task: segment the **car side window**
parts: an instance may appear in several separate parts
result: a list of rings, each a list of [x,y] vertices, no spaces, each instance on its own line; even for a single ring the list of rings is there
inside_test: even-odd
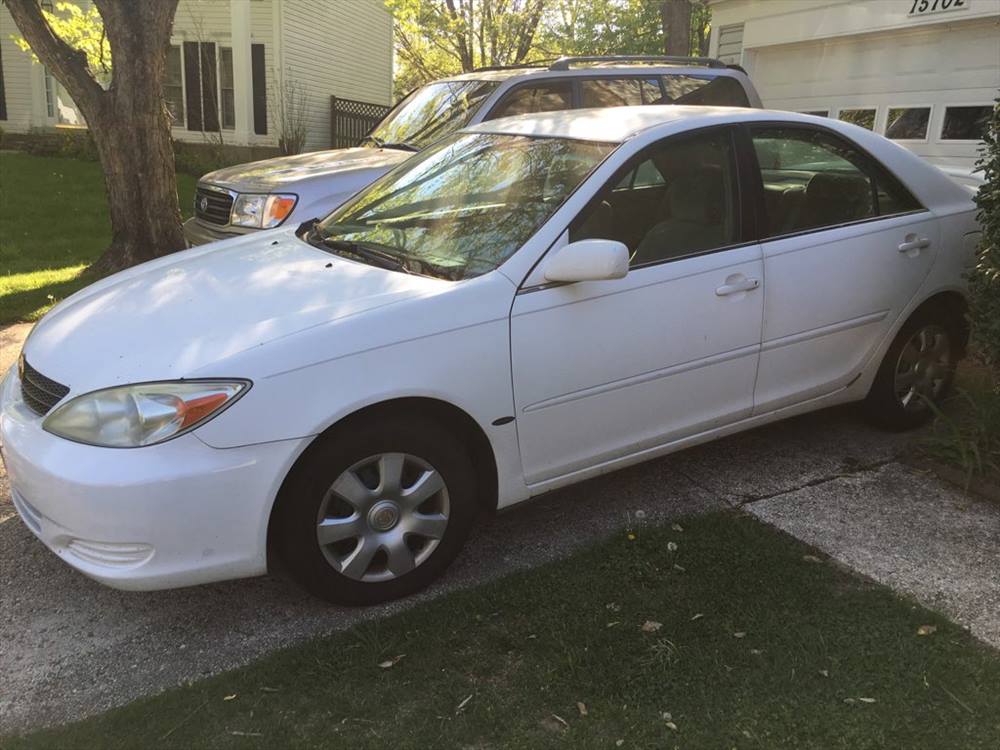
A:
[[[890,173],[865,154],[833,134],[808,128],[763,127],[750,129],[760,170],[765,202],[765,236],[772,237],[828,227],[920,209],[920,204]]]
[[[571,83],[568,79],[559,81],[550,81],[536,85],[524,86],[517,88],[505,95],[488,116],[486,120],[516,115],[540,112],[567,110],[572,108],[572,92]]]
[[[643,101],[640,79],[631,79],[600,78],[580,81],[581,103],[582,108],[597,108],[641,105]]]
[[[734,244],[738,237],[738,220],[736,175],[731,134],[727,129],[670,138],[648,149],[621,173],[615,176],[570,225],[570,241],[593,238],[617,240],[624,243],[630,251],[632,267],[677,259]]]
[[[749,107],[750,103],[745,90],[737,79],[727,76],[704,77],[676,74],[669,74],[662,77],[665,95],[659,103],[670,104]]]

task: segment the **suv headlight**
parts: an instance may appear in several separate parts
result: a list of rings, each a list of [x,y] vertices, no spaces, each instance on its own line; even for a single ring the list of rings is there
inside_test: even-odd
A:
[[[79,396],[56,408],[43,422],[43,430],[77,442],[106,447],[128,448],[152,445],[180,435],[208,421],[250,388],[250,381],[181,381],[137,384],[104,389]]]
[[[288,216],[292,211],[297,201],[297,196],[293,194],[239,194],[234,201],[230,220],[232,225],[247,227],[267,229],[279,226]]]

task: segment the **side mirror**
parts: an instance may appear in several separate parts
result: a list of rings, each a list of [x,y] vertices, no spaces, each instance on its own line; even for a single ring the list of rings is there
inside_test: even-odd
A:
[[[601,239],[587,239],[570,243],[557,250],[554,255],[546,260],[543,269],[544,279],[549,282],[574,282],[618,279],[626,276],[629,262],[629,252],[627,246],[618,241]]]

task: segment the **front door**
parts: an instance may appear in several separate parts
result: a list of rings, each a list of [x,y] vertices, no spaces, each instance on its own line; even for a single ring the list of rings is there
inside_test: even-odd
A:
[[[937,222],[895,178],[857,147],[829,131],[809,126],[755,126],[750,129],[761,177],[766,215],[763,244],[766,284],[763,339],[755,399],[757,414],[835,392],[855,380],[874,350],[887,335],[930,271],[938,238]]]
[[[667,139],[639,154],[599,193],[568,229],[568,240],[599,238],[623,241],[633,254],[626,279],[548,286],[525,286],[516,297],[511,314],[512,365],[519,440],[527,484],[539,484],[748,416],[751,412],[761,333],[763,278],[760,246],[746,239],[741,223],[733,135],[728,128],[717,129]]]

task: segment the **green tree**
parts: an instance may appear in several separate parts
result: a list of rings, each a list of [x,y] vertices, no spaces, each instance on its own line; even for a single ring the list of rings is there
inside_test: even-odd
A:
[[[977,265],[970,277],[971,305],[970,310],[973,334],[978,350],[995,369],[1000,369],[1000,97],[995,102],[991,118],[987,124],[984,140],[985,144],[977,167],[982,170],[985,181],[977,193],[975,199],[979,212],[978,216],[983,232]]]
[[[74,17],[73,9],[44,13],[38,0],[2,0],[32,53],[67,90],[89,127],[104,173],[112,230],[112,243],[95,263],[97,272],[110,272],[181,249],[186,245],[181,230],[169,117],[163,93],[169,39],[178,0],[92,0],[100,19],[101,36],[94,42],[95,21],[89,13]],[[107,77],[103,74],[109,57],[114,62]]]
[[[84,11],[79,5],[69,2],[56,2],[52,11],[42,8],[42,14],[46,22],[55,34],[73,48],[85,54],[90,74],[99,81],[106,84],[110,81],[111,65],[111,51],[101,16],[96,6],[91,6]],[[15,44],[23,51],[31,55],[34,62],[40,62],[37,56],[33,53],[27,40],[22,37],[13,37]]]
[[[532,50],[546,0],[385,0],[394,15],[394,33],[399,71],[396,84],[403,90],[444,75],[471,71],[479,67],[520,64],[526,61]]]

